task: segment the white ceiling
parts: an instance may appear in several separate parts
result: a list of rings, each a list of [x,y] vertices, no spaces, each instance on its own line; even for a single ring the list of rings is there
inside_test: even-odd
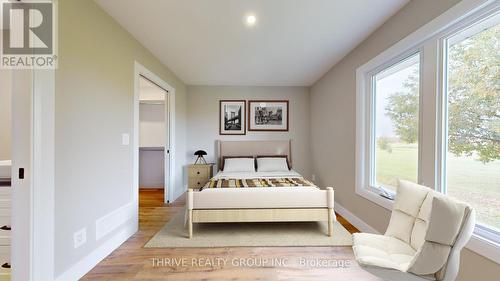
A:
[[[211,0],[96,0],[97,3],[186,83],[190,85],[293,85],[308,86],[312,84],[358,44],[410,0]],[[244,23],[244,16],[250,13],[256,14],[257,25],[249,29]]]

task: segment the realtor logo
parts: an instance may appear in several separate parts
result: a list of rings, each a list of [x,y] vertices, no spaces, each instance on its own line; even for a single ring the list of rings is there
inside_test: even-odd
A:
[[[56,62],[54,33],[54,8],[52,2],[26,2],[6,2],[2,3],[2,41],[1,63],[0,67],[10,69],[52,69],[56,68]]]

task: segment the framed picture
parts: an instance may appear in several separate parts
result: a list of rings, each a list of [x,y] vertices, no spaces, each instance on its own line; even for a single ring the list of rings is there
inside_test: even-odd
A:
[[[219,114],[220,135],[246,135],[246,108],[245,110],[246,100],[220,100],[220,116]]]
[[[284,101],[266,100],[249,100],[249,106],[248,115],[249,131],[289,131],[289,101],[285,100]]]

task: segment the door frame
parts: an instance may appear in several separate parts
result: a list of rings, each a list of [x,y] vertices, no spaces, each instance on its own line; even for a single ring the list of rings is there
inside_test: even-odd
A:
[[[138,206],[139,184],[139,134],[140,92],[140,86],[139,82],[141,77],[142,76],[156,84],[160,87],[167,91],[165,99],[166,115],[165,123],[168,130],[166,130],[167,135],[164,156],[168,158],[168,169],[165,170],[165,176],[168,180],[165,183],[164,202],[169,203],[173,196],[173,188],[175,180],[175,139],[174,135],[175,129],[175,89],[161,78],[138,62],[134,61],[134,81],[133,126],[133,138],[132,143],[133,149],[133,184],[132,189],[134,196],[134,201]]]
[[[54,196],[55,192],[54,175],[55,162],[54,158],[55,138],[55,70],[11,70],[12,120],[13,127],[12,132],[12,222],[11,259],[13,280],[54,280]],[[25,179],[21,180],[18,177],[18,168],[25,168]]]

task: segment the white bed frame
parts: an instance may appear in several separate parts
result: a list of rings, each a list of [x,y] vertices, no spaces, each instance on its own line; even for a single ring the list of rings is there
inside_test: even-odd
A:
[[[257,190],[242,189],[237,191],[233,189],[212,191],[196,191],[189,189],[187,194],[188,226],[189,239],[193,237],[193,223],[254,222],[287,222],[310,221],[328,221],[328,235],[333,236],[333,224],[336,219],[334,212],[334,193],[333,188],[327,186],[326,190],[313,190],[306,188],[302,190],[293,190],[265,188]],[[218,141],[217,147],[219,165],[224,156],[230,156],[287,155],[291,167],[292,166],[291,141]]]

